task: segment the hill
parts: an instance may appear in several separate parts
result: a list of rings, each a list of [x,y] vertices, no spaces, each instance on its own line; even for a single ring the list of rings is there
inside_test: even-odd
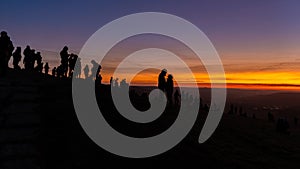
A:
[[[276,132],[276,124],[265,119],[255,119],[236,115],[224,114],[222,120],[213,136],[205,143],[199,144],[197,140],[207,114],[205,110],[201,110],[195,125],[187,137],[173,149],[158,156],[144,159],[132,159],[120,157],[109,153],[96,145],[85,133],[78,122],[73,106],[70,79],[58,79],[40,74],[29,72],[19,72],[11,71],[8,76],[0,79],[0,150],[0,168],[43,168],[47,169],[64,168],[88,169],[105,167],[114,168],[216,168],[241,168],[245,169],[262,168],[292,168],[298,168],[300,156],[300,137],[299,126],[295,126],[291,123],[290,134],[284,134]],[[138,129],[135,125],[122,120],[109,122],[117,129],[129,135],[145,136],[143,133],[156,134],[172,124],[165,124],[166,120],[174,120],[174,116],[169,116],[164,120]],[[271,100],[296,99],[300,96],[285,94],[271,94],[271,95],[247,97],[250,103],[266,103]],[[112,110],[109,95],[101,96],[99,106],[108,110]],[[103,85],[98,90],[104,93],[109,93],[109,86]],[[137,106],[144,106],[138,99],[132,98]],[[108,113],[107,120],[113,120]]]

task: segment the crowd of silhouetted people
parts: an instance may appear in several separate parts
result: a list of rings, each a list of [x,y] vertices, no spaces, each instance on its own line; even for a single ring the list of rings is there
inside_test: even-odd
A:
[[[69,48],[65,45],[60,52],[60,65],[52,68],[51,73],[52,77],[62,78],[70,77],[81,78],[81,59],[75,54],[69,52]],[[9,37],[5,31],[2,31],[0,39],[0,63],[1,61],[0,72],[1,76],[5,75],[8,68],[8,63],[12,55],[13,57],[13,68],[17,70],[21,70],[21,66],[19,65],[22,59],[22,51],[21,47],[17,47],[15,51],[13,44]],[[23,59],[24,69],[30,71],[34,71],[48,75],[50,70],[50,66],[47,62],[44,64],[42,55],[34,49],[27,45],[23,52],[24,57]],[[158,80],[158,88],[166,94],[168,103],[169,105],[176,104],[180,104],[180,93],[177,89],[174,93],[174,87],[173,76],[169,73],[167,77],[167,70],[163,69],[159,75]],[[90,79],[95,80],[96,84],[102,84],[102,77],[100,73],[102,67],[96,61],[92,60],[91,62],[92,68],[87,65],[83,68],[84,79]],[[110,85],[114,87],[118,87],[123,88],[128,87],[128,83],[123,78],[119,84],[118,78],[114,79],[111,77],[110,81]]]
[[[63,78],[72,78],[73,76],[76,78],[81,78],[81,59],[75,54],[67,52],[69,50],[67,46],[64,46],[60,53],[60,65],[52,68],[50,73],[50,66],[48,62],[44,63],[41,53],[31,48],[28,44],[22,53],[21,47],[15,48],[10,38],[6,32],[2,30],[0,40],[0,77],[4,77],[6,75],[9,68],[8,64],[12,56],[13,60],[12,65],[13,65],[13,69],[17,70],[21,70],[20,62],[22,61],[22,54],[24,55],[23,60],[24,70],[29,71],[33,71],[46,74],[47,75],[51,73],[52,77]],[[102,77],[100,73],[102,67],[95,61],[93,60],[91,61],[92,67],[90,70],[88,65],[85,66],[83,70],[84,71],[85,79],[91,79],[95,80],[97,84],[101,84],[102,80]]]
[[[80,78],[81,76],[81,60],[78,56],[78,55],[71,53],[71,54],[67,51],[69,50],[67,46],[64,46],[60,53],[60,55],[61,61],[59,66],[52,69],[52,73],[51,73],[53,77],[63,78],[67,77],[72,78],[73,76],[77,78]],[[76,63],[77,62],[78,69],[75,69]]]
[[[87,65],[82,69],[81,64],[81,59],[75,54],[68,52],[69,48],[66,46],[59,52],[61,61],[59,66],[55,67],[51,70],[51,76],[58,78],[81,78],[81,71],[83,69],[84,78],[87,79],[94,80],[96,85],[102,84],[102,77],[100,73],[102,68],[100,64],[93,60],[91,61],[92,69]],[[167,69],[162,69],[158,77],[158,89],[165,93],[167,97],[167,105],[181,105],[181,99],[189,100],[191,104],[195,102],[194,99],[200,99],[200,109],[204,110],[207,112],[209,111],[209,107],[207,104],[203,104],[202,98],[193,98],[192,95],[184,94],[184,92],[182,97],[178,89],[174,91],[174,82],[172,74],[168,74]],[[20,46],[15,48],[10,38],[6,32],[2,30],[0,38],[0,77],[4,77],[9,69],[8,64],[12,56],[13,60],[12,64],[14,70],[21,70],[20,62],[22,61],[22,50]],[[46,74],[47,76],[50,72],[50,67],[48,62],[44,63],[41,53],[32,48],[28,45],[23,51],[24,58],[23,59],[24,70],[29,71],[33,71]],[[287,118],[283,118],[279,117],[276,121],[274,115],[270,112],[268,112],[267,117],[269,122],[276,122],[276,127],[276,131],[280,133],[289,133],[290,125]],[[126,81],[126,79],[122,79],[119,83],[119,78],[110,77],[110,85],[113,87],[123,89],[127,89],[129,85]],[[248,117],[247,112],[243,110],[243,107],[238,107],[231,104],[228,113],[233,115],[238,114],[243,117]],[[294,124],[298,126],[298,119],[296,116],[294,119]],[[251,118],[256,119],[254,112]]]
[[[290,132],[289,130],[291,127],[290,123],[293,123],[294,126],[297,127],[299,118],[295,116],[293,119],[293,121],[288,119],[289,118],[285,117],[280,116],[276,118],[278,119],[276,121],[275,115],[271,112],[269,111],[267,114],[267,121],[274,124],[275,126],[276,132],[283,134],[289,134]],[[233,115],[239,115],[243,117],[247,118],[248,116],[246,111],[244,111],[242,106],[239,107],[234,105],[235,104],[231,104],[229,109],[228,114]],[[253,120],[254,119],[256,119],[256,116],[254,112],[252,115]]]
[[[0,43],[0,77],[1,77],[5,76],[8,70],[8,63],[12,56],[13,60],[13,69],[17,70],[21,70],[20,63],[22,59],[22,51],[21,47],[17,47],[15,50],[15,48],[7,33],[8,32],[3,31],[1,32]],[[42,73],[44,68],[44,73],[47,75],[49,72],[50,67],[49,66],[48,62],[44,63],[42,59],[43,59],[40,52],[37,52],[28,45],[24,50],[23,52],[24,58],[23,57],[24,70],[33,71],[39,72]]]

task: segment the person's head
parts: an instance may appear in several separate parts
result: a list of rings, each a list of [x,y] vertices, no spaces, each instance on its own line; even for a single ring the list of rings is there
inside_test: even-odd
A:
[[[7,32],[6,31],[2,31],[1,33],[1,37],[7,37]]]
[[[68,47],[66,46],[64,46],[63,50],[66,51],[68,51]]]
[[[93,60],[91,62],[93,65],[97,65],[97,62],[94,60]]]
[[[162,69],[161,74],[163,74],[165,76],[167,73],[167,69]]]
[[[17,52],[21,52],[21,47],[17,47],[16,50]]]
[[[173,78],[172,74],[169,74],[168,77],[168,79],[173,80]]]

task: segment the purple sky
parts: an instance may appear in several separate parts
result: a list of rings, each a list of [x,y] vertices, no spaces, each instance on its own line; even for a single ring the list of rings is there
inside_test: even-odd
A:
[[[188,1],[166,0],[140,1],[142,0],[118,1],[113,0],[105,1],[71,1],[67,2],[60,0],[54,0],[45,2],[29,0],[25,1],[10,0],[1,2],[0,19],[0,30],[6,30],[12,38],[15,46],[21,46],[23,49],[28,43],[33,48],[43,52],[45,61],[50,61],[54,64],[58,64],[59,55],[56,52],[60,51],[64,45],[68,45],[71,52],[79,53],[82,46],[91,35],[100,28],[107,23],[122,16],[138,12],[146,12],[150,11],[170,13],[183,18],[197,25],[210,39],[218,51],[224,64],[236,64],[241,65],[251,63],[258,66],[263,60],[266,64],[257,69],[268,69],[270,66],[283,63],[287,65],[300,63],[300,22],[299,18],[300,14],[300,1],[294,0],[226,0],[223,1],[209,0],[202,1],[200,0]],[[298,69],[297,65],[292,65],[293,68]],[[243,69],[236,66],[235,69]]]

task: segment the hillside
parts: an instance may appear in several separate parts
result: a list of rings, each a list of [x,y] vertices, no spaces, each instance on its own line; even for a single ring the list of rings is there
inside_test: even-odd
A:
[[[211,138],[203,144],[198,144],[197,139],[206,116],[205,111],[201,110],[195,126],[189,134],[181,143],[171,150],[158,156],[144,159],[129,159],[113,155],[102,149],[92,142],[82,129],[77,119],[73,106],[71,88],[71,81],[67,79],[58,79],[48,76],[27,72],[19,72],[11,71],[8,77],[0,79],[0,146],[0,168],[20,168],[24,169],[43,168],[48,169],[63,168],[90,169],[105,166],[111,168],[180,168],[213,168],[241,168],[245,169],[262,168],[267,169],[298,168],[300,156],[300,134],[299,126],[295,126],[291,123],[290,134],[282,134],[275,131],[275,122],[269,122],[265,119],[255,119],[234,115],[224,114],[219,126]],[[298,95],[288,96],[284,94],[274,94],[263,97],[259,96],[256,101],[254,96],[249,102],[266,103],[271,100],[293,99],[298,99]],[[143,128],[135,128],[130,124],[125,124],[126,120],[121,122],[110,122],[117,128],[128,134],[138,135],[143,132]],[[99,90],[103,92],[109,92],[109,86],[102,86]],[[153,133],[158,132],[160,127],[153,123]],[[110,104],[104,104],[104,109],[111,110]],[[99,98],[109,103],[107,96]],[[146,126],[146,131],[151,132]],[[157,124],[163,124],[164,120]]]

